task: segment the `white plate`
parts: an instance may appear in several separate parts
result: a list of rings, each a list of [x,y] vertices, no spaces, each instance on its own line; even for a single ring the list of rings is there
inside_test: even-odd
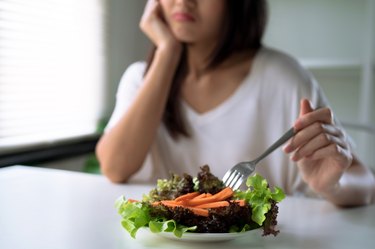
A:
[[[176,237],[172,232],[168,232],[154,233],[155,235],[169,239],[174,240],[180,241],[195,242],[216,242],[232,240],[240,237],[249,236],[252,234],[260,234],[260,229],[254,229],[256,230],[251,230],[246,232],[236,233],[195,233],[187,232],[189,233],[184,233],[181,238]]]

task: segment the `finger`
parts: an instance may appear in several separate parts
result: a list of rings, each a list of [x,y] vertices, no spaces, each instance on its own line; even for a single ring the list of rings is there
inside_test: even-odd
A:
[[[339,158],[337,157],[345,158],[351,160],[351,155],[350,150],[347,149],[340,146],[340,145],[333,143],[332,143],[316,151],[310,156],[308,158],[311,160],[317,160],[324,159],[330,157],[334,157]]]
[[[332,111],[328,108],[324,107],[326,108],[321,108],[311,112],[305,114],[297,119],[294,125],[294,127],[297,131],[301,130],[310,125],[316,122],[319,122],[327,124],[332,124],[333,117],[332,116]]]
[[[316,122],[302,130],[298,131],[297,133],[289,142],[284,148],[284,153],[289,153],[293,151],[307,143],[308,141],[317,136],[320,134],[326,134],[338,137],[344,137],[343,132],[337,127],[333,125],[329,125],[317,122]]]
[[[313,111],[313,109],[309,100],[307,99],[302,99],[300,103],[300,115],[299,115],[300,117],[304,115],[305,114],[309,113]]]
[[[148,0],[145,7],[145,11],[143,12],[147,12],[147,13],[154,8],[157,3],[157,1],[155,0]]]
[[[151,13],[155,12],[159,5],[159,2],[155,0],[148,0],[147,4],[146,4],[142,17],[141,21],[142,20],[147,19],[151,14]]]
[[[339,138],[338,137],[323,133],[322,133],[312,139],[307,143],[298,149],[291,158],[291,160],[296,161],[297,161],[305,157],[308,157],[312,155],[316,152],[325,147],[326,147],[331,144],[337,145],[341,147],[342,148],[346,149],[346,143]]]

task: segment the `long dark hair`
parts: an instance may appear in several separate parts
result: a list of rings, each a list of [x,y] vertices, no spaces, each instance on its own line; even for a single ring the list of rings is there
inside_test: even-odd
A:
[[[230,55],[236,52],[250,52],[253,56],[262,47],[262,39],[265,29],[267,21],[267,0],[226,0],[226,11],[222,36],[210,57],[207,69],[212,69],[224,62]],[[176,139],[181,135],[187,137],[191,136],[190,135],[180,109],[181,107],[179,101],[181,84],[185,77],[187,72],[186,49],[184,49],[178,66],[174,76],[171,88],[163,115],[163,121],[168,131],[172,137]],[[155,45],[149,54],[147,67],[145,73],[146,74],[153,60],[156,49]]]

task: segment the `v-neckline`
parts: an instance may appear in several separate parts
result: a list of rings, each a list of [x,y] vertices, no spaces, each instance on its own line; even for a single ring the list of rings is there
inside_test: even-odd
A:
[[[243,96],[248,92],[243,90],[250,85],[254,76],[254,72],[256,72],[259,58],[258,58],[260,53],[262,49],[260,49],[256,54],[252,63],[251,64],[248,74],[244,78],[231,95],[222,102],[216,106],[206,111],[201,113],[197,111],[187,102],[181,98],[181,104],[186,115],[188,119],[192,119],[198,123],[204,123],[208,120],[211,120],[232,107],[237,101],[241,100]]]

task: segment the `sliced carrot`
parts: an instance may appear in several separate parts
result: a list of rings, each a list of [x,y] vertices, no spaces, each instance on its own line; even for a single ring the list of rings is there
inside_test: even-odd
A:
[[[207,203],[195,206],[195,208],[217,208],[222,207],[229,206],[229,202],[227,201],[217,201],[219,202],[215,202]]]
[[[194,206],[201,205],[207,203],[213,202],[226,200],[227,199],[233,195],[233,191],[231,188],[227,187],[225,188],[219,192],[211,196],[205,198],[195,199],[190,200],[186,201],[185,205],[190,206]]]
[[[216,201],[216,198],[213,196],[209,196],[211,197],[208,197],[196,199],[189,200],[185,202],[185,205],[190,206],[195,206],[204,204]]]
[[[231,201],[236,203],[240,206],[245,206],[246,203],[244,199],[243,201],[241,198],[241,200],[237,200]]]
[[[245,200],[233,200],[227,201],[227,199],[233,196],[233,190],[228,187],[223,189],[219,192],[213,195],[209,193],[200,194],[197,192],[192,192],[178,197],[174,200],[167,200],[157,201],[152,203],[153,206],[160,205],[164,205],[168,207],[173,208],[180,207],[188,209],[196,215],[208,217],[209,213],[208,209],[223,207],[227,206],[231,203],[237,203],[241,206],[244,206],[246,204]],[[137,201],[132,199],[128,201]]]
[[[194,207],[188,207],[189,211],[190,210],[196,215],[208,217],[209,215],[209,211],[206,209]]]
[[[153,206],[156,206],[161,204],[161,202],[160,201],[156,201],[150,204]]]
[[[185,208],[189,210],[195,214],[196,215],[203,216],[207,217],[209,215],[209,211],[207,209],[192,207],[183,206],[179,203],[172,201],[162,201],[158,202],[155,202],[151,204],[155,206],[162,204],[168,207],[173,208],[180,207]]]
[[[209,197],[213,195],[210,193],[203,193],[193,198],[194,199],[199,199]]]
[[[230,200],[231,203],[236,203],[240,206],[245,206],[246,205],[246,201],[242,199],[240,200]]]
[[[233,190],[229,187],[227,187],[225,188],[219,192],[212,196],[216,196],[217,200],[223,200],[227,199],[232,196],[233,196],[234,191],[233,193]]]
[[[175,197],[175,201],[184,201],[192,199],[200,194],[199,192],[190,192],[192,193],[188,193],[180,196],[176,198]]]
[[[174,201],[175,200],[163,200],[165,201],[161,201],[161,202],[163,205],[171,207],[184,206],[183,203]]]
[[[183,204],[179,202],[177,202],[173,200],[164,200],[160,201],[157,201],[152,203],[153,206],[161,205],[162,204],[168,206],[182,206]]]
[[[132,199],[127,199],[128,202],[132,203],[139,202],[138,200]]]

